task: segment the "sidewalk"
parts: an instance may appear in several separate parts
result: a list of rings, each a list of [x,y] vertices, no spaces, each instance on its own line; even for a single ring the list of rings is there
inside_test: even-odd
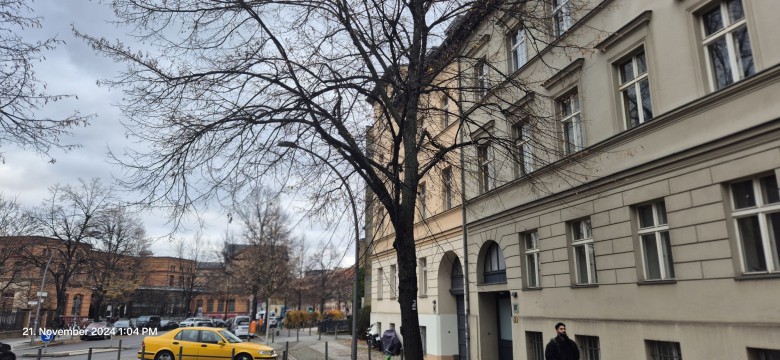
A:
[[[282,353],[287,345],[289,351],[288,360],[325,360],[326,344],[327,342],[327,360],[351,360],[351,335],[347,334],[341,334],[337,336],[331,335],[318,335],[314,330],[310,336],[308,330],[301,330],[297,342],[295,330],[291,330],[288,337],[286,329],[280,331],[280,335],[273,338],[273,343],[269,341],[269,345],[273,347],[279,355],[277,359],[282,360]],[[366,342],[358,338],[358,360],[368,360],[368,354]],[[373,359],[379,360],[383,358],[380,352],[375,351],[371,353]],[[266,343],[266,339],[261,336],[251,341],[261,343]]]

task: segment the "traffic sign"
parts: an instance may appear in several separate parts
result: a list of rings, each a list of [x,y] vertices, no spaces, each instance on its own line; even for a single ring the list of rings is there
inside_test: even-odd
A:
[[[40,297],[47,297],[48,295],[48,293],[46,292],[37,292],[37,296]]]
[[[41,333],[41,340],[44,342],[50,342],[54,337],[54,333],[51,331],[45,331]]]
[[[36,306],[38,303],[38,301],[28,301],[28,305],[32,306]]]

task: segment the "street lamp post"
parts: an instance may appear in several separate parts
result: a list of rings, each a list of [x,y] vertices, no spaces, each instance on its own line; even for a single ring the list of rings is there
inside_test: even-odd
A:
[[[358,218],[354,195],[348,182],[338,170],[324,158],[320,155],[310,150],[299,147],[296,143],[288,141],[281,141],[276,144],[281,147],[285,147],[295,149],[299,149],[306,152],[315,157],[328,166],[339,178],[344,185],[348,194],[353,214],[355,237],[355,263],[354,268],[353,291],[352,324],[351,360],[357,360],[357,317],[355,311],[358,301],[358,284],[359,262],[360,253],[359,252],[359,231]]]
[[[31,333],[31,339],[30,343],[32,344],[34,340],[36,334],[38,334],[39,322],[41,306],[42,298],[43,298],[42,294],[44,290],[46,276],[47,276],[49,266],[51,262],[54,255],[54,251],[52,251],[44,269],[42,278],[41,285],[37,294],[38,299],[37,304],[36,315],[33,330]]]

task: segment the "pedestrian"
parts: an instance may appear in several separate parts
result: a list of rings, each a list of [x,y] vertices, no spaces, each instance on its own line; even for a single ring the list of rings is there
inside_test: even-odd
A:
[[[557,336],[551,339],[547,345],[545,351],[545,360],[579,360],[580,358],[577,344],[567,336],[565,323],[560,322],[555,325]]]

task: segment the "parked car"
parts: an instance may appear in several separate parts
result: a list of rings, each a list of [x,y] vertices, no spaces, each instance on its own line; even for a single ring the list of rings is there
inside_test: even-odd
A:
[[[0,342],[0,360],[14,360],[16,359],[16,355],[11,351],[11,345]]]
[[[142,348],[146,353],[138,352],[138,358],[146,360],[175,360],[181,350],[183,357],[190,357],[204,356],[208,358],[230,358],[235,349],[235,360],[274,359],[278,357],[273,348],[261,344],[244,342],[240,339],[225,329],[219,329],[204,327],[186,327],[173,330],[162,335],[145,337],[142,344]]]
[[[170,320],[161,320],[160,327],[159,329],[162,330],[166,331],[175,329],[179,327],[179,325],[177,322]]]
[[[133,325],[130,320],[118,320],[113,323],[113,328],[118,329],[124,330],[127,329],[132,329]]]
[[[161,316],[151,315],[141,316],[137,318],[136,325],[138,328],[142,328],[159,329],[161,321]]]
[[[250,338],[255,336],[255,334],[249,332],[251,319],[249,316],[236,316],[233,320],[229,329],[232,333],[238,337],[250,337]]]
[[[213,324],[213,326],[218,327],[226,327],[226,321],[222,319],[216,318],[212,318],[211,320]]]
[[[268,322],[269,320],[269,327],[272,328],[276,328],[277,326],[277,318],[274,316],[270,316]]]
[[[181,327],[205,326],[213,326],[213,324],[210,318],[200,317],[194,317],[192,318],[188,318],[178,324]]]
[[[110,325],[106,322],[93,322],[88,324],[84,332],[80,337],[81,340],[98,339],[110,339],[113,332],[114,331]]]

